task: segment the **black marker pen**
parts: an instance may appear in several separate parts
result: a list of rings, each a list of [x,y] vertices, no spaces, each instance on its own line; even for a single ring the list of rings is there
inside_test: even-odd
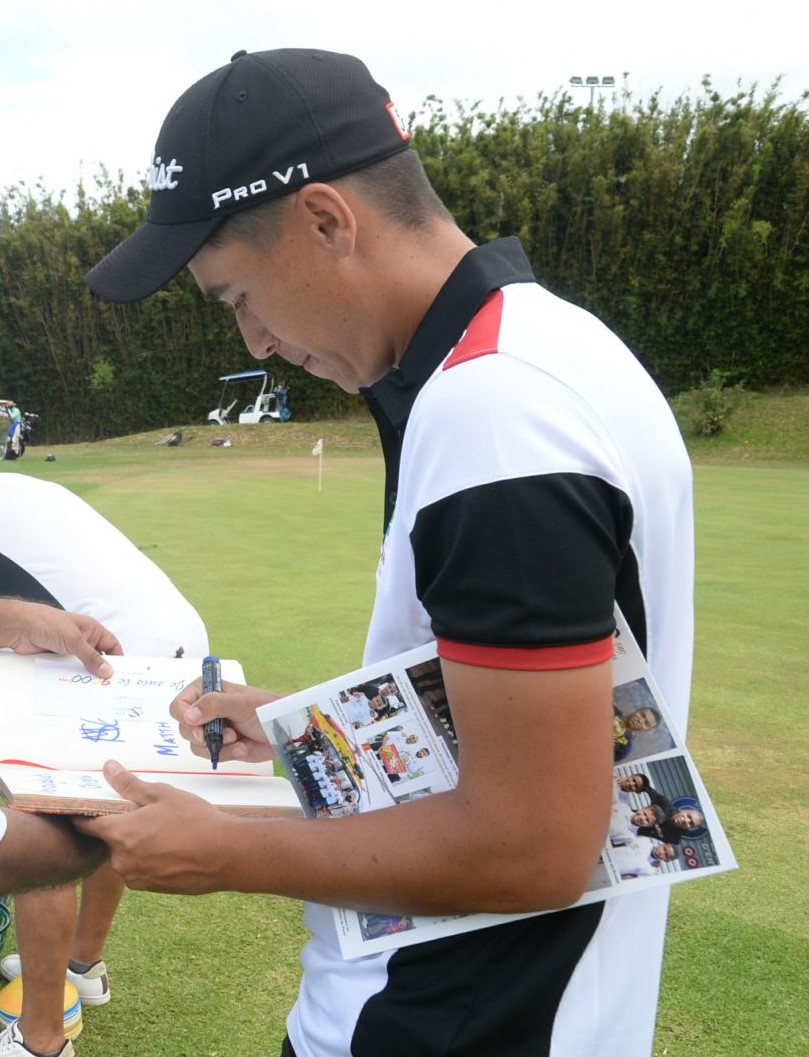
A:
[[[224,720],[220,718],[207,721],[204,725],[204,738],[206,747],[209,751],[213,770],[217,769],[219,756],[223,743]],[[202,669],[203,694],[214,692],[222,692],[221,669],[219,658],[215,656],[207,656],[203,659]]]

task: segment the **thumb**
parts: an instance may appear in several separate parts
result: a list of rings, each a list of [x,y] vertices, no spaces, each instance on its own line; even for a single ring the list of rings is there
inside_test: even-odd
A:
[[[131,772],[127,770],[117,761],[113,760],[105,762],[103,769],[104,777],[117,794],[140,806],[153,802],[154,798],[153,784],[144,782]]]
[[[114,674],[114,669],[105,656],[84,640],[74,644],[75,655],[90,673],[102,679],[110,679]]]

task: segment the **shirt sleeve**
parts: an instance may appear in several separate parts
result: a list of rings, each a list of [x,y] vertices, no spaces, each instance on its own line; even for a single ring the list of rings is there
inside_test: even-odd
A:
[[[410,535],[414,556],[417,594],[430,616],[441,654],[480,663],[497,665],[496,654],[487,659],[487,650],[518,652],[515,657],[500,656],[511,667],[539,668],[580,666],[610,657],[616,580],[631,535],[632,511],[627,495],[596,476],[573,473],[552,473],[492,482],[452,494],[420,510]]]

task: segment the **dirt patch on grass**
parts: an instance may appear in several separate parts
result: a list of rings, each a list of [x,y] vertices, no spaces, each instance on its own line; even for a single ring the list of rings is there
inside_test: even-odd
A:
[[[323,439],[324,455],[330,452],[367,454],[379,451],[379,443],[375,425],[370,419],[304,423],[290,422],[285,424],[271,423],[255,425],[209,426],[204,425],[178,426],[170,429],[153,430],[97,442],[92,447],[125,448],[155,446],[178,431],[182,433],[180,448],[211,447],[214,440],[228,440],[231,446],[265,452],[269,455],[280,454],[298,455],[309,454],[317,441]]]

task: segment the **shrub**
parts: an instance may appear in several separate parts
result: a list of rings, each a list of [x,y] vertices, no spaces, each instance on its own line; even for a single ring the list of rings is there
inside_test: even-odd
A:
[[[679,394],[672,402],[675,413],[681,426],[685,431],[705,437],[717,435],[724,430],[731,416],[741,405],[746,395],[743,383],[729,384],[729,374],[714,368],[701,383],[698,388]]]

